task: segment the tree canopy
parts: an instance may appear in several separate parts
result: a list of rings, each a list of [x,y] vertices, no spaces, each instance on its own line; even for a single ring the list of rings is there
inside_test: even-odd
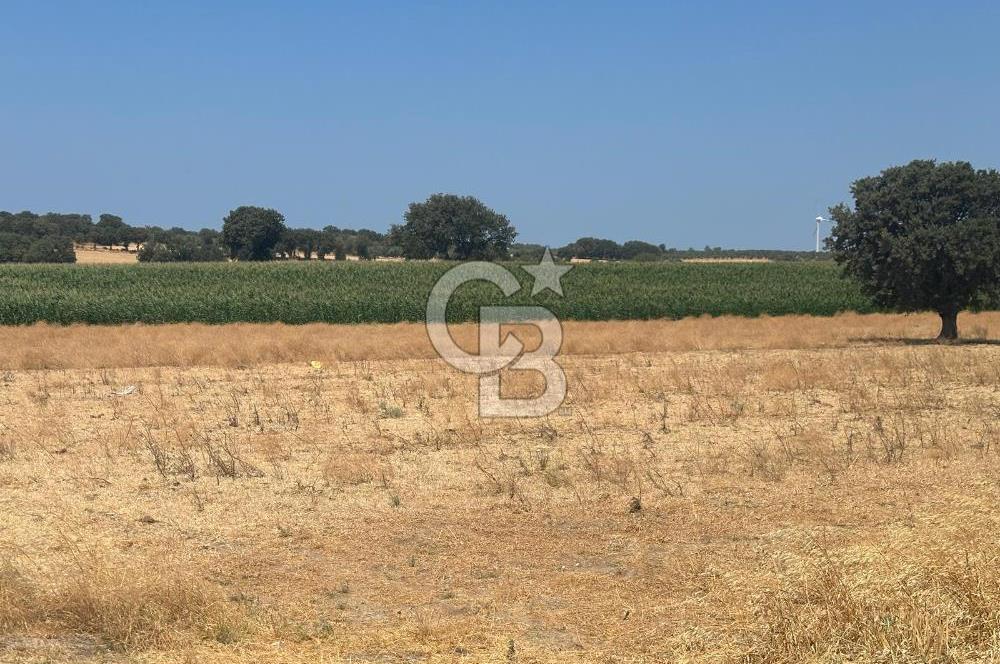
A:
[[[0,231],[0,263],[72,263],[76,261],[72,239],[62,236],[54,236],[35,238],[20,234]]]
[[[404,216],[405,224],[393,226],[390,236],[392,242],[400,246],[403,256],[409,258],[440,258],[460,260],[485,260],[509,257],[510,247],[517,233],[507,217],[491,209],[474,197],[439,193],[431,196],[423,203],[411,203]]]
[[[227,254],[221,243],[221,233],[210,229],[203,229],[197,233],[175,228],[165,231],[158,229],[150,231],[147,238],[138,251],[137,259],[141,262],[209,262],[226,260]]]
[[[251,206],[241,206],[231,211],[224,219],[222,234],[222,242],[229,249],[230,257],[241,260],[262,261],[274,259],[276,248],[286,230],[283,215],[274,209]]]
[[[1000,174],[995,170],[976,170],[967,162],[938,162],[920,159],[904,166],[890,167],[876,176],[859,179],[851,185],[854,209],[842,204],[831,209],[833,226],[831,244],[836,262],[880,305],[903,311],[933,310],[942,318],[941,340],[958,339],[957,316],[963,309],[995,303],[1000,295]]]
[[[99,221],[95,225],[92,232],[92,239],[97,244],[108,246],[119,244],[127,246],[132,239],[131,227],[126,224],[121,217],[111,214],[100,214]]]

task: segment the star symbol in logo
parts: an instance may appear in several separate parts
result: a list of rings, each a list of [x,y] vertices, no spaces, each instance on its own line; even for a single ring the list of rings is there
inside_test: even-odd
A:
[[[546,247],[542,258],[537,266],[522,266],[524,270],[528,272],[535,278],[530,296],[534,296],[547,288],[562,297],[563,295],[560,278],[574,266],[570,265],[562,266],[556,264],[553,260],[550,250]]]

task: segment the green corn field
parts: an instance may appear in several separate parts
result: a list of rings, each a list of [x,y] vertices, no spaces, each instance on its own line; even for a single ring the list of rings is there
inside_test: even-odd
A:
[[[107,324],[188,322],[385,323],[423,320],[430,287],[452,265],[432,262],[279,262],[269,263],[142,264],[133,265],[0,265],[0,325],[29,324],[34,322]],[[482,305],[538,304],[550,308],[560,319],[593,320],[675,318],[707,314],[747,316],[793,314],[831,315],[841,311],[869,312],[876,309],[854,284],[841,278],[837,267],[830,262],[704,264],[676,263],[618,263],[577,265],[562,279],[564,298],[547,291],[531,298],[531,276],[516,265],[508,265],[522,283],[522,290],[508,299],[494,286],[481,282],[461,286],[451,301],[447,315],[451,321],[476,320]]]

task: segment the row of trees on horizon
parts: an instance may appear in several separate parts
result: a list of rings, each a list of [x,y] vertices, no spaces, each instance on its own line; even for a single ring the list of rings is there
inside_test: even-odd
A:
[[[101,214],[95,223],[89,214],[0,212],[0,262],[74,262],[74,246],[135,248],[141,262],[308,259],[344,259],[349,255],[362,259],[389,258],[421,259],[538,261],[544,250],[544,245],[515,243],[517,232],[509,219],[472,197],[436,193],[423,202],[410,203],[402,222],[384,233],[368,229],[346,229],[331,225],[321,229],[288,227],[282,214],[274,209],[242,205],[224,217],[221,230],[205,228],[196,232],[178,227],[132,226],[115,214]],[[712,246],[701,249],[674,249],[634,239],[622,244],[608,239],[584,237],[552,251],[561,259],[661,261],[694,258],[748,257],[792,260],[817,258],[815,253],[774,250],[730,250]]]

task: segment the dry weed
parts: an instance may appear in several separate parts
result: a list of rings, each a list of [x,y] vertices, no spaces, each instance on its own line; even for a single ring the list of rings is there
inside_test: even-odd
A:
[[[545,419],[478,419],[475,381],[430,358],[418,327],[354,328],[258,326],[135,328],[108,331],[74,328],[0,330],[15,342],[0,392],[0,660],[103,660],[120,650],[136,661],[361,661],[421,659],[440,661],[987,661],[1000,657],[1000,579],[995,552],[1000,524],[993,516],[1000,445],[1000,348],[988,343],[944,347],[858,340],[894,333],[920,337],[933,322],[923,317],[842,316],[830,319],[704,320],[567,326],[569,393],[565,406]],[[524,395],[539,386],[531,376],[511,376],[505,389]],[[56,656],[49,646],[74,639],[89,643]],[[995,330],[995,313],[968,319]],[[142,352],[122,350],[129,334]]]

